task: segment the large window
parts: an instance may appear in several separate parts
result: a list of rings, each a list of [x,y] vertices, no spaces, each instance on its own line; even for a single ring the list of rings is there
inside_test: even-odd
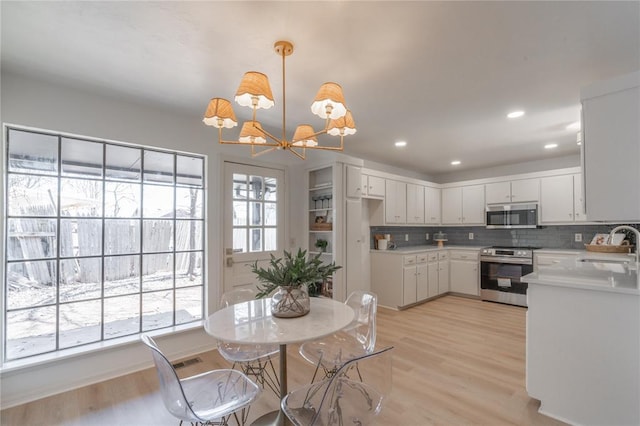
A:
[[[4,360],[12,360],[200,320],[203,316],[204,220],[204,158],[199,156],[14,128],[7,128],[5,224],[4,341]]]

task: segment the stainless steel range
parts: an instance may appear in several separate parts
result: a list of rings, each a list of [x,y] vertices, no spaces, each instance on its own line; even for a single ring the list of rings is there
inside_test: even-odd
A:
[[[523,276],[533,272],[533,251],[538,247],[514,247],[495,246],[482,249],[480,253],[481,273],[481,299],[491,301],[527,307],[526,293],[528,285],[520,280]]]

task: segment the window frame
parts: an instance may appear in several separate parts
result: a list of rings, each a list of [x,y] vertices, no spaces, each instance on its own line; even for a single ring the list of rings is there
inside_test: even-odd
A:
[[[97,347],[111,346],[135,339],[141,333],[161,333],[165,330],[179,330],[200,325],[206,313],[207,297],[206,285],[207,267],[207,247],[206,243],[207,225],[206,209],[207,193],[207,160],[205,155],[138,144],[107,140],[9,124],[3,124],[2,176],[3,184],[3,218],[2,259],[4,268],[0,277],[2,281],[0,305],[4,322],[0,331],[2,349],[1,364],[27,362],[31,359],[40,359],[66,353],[81,353],[93,351]],[[138,290],[128,294],[137,296],[137,331],[110,337],[105,334],[105,299],[112,299],[120,296],[105,296],[105,259],[121,256],[108,254],[105,247],[105,221],[114,218],[108,216],[105,210],[106,186],[108,182],[136,182],[140,187],[139,212],[137,217],[125,219],[139,223],[139,243],[136,253],[139,272],[137,279]],[[44,305],[35,304],[24,307],[10,308],[8,303],[9,287],[8,265],[37,260],[33,258],[10,259],[9,242],[12,237],[9,232],[9,221],[17,219],[55,220],[55,249],[53,257],[46,257],[47,261],[55,262],[54,282],[55,301]],[[76,220],[81,216],[63,215],[61,203],[63,196],[61,189],[64,179],[72,179],[100,182],[102,190],[101,197],[102,207],[101,214],[90,219],[101,222],[102,236],[99,255],[84,256],[70,255],[62,256],[60,240],[62,231],[60,225],[63,220]],[[8,315],[12,312],[25,311],[44,306],[55,307],[55,344],[53,349],[35,352],[22,356],[9,357],[8,344]],[[9,180],[12,175],[55,177],[58,189],[54,216],[24,215],[9,215]],[[10,131],[24,132],[55,137],[57,145],[57,170],[55,174],[41,173],[37,170],[25,171],[10,170]],[[60,338],[61,334],[60,307],[68,304],[96,300],[100,302],[99,328],[100,334],[98,339],[61,347]],[[71,259],[100,259],[100,296],[88,299],[60,301],[61,287],[60,264]],[[63,173],[62,140],[100,144],[102,149],[101,175],[97,177],[89,175],[68,175]],[[143,240],[145,221],[161,221],[171,221],[171,240],[175,243],[178,224],[189,225],[188,242],[192,241],[191,234],[196,228],[196,247],[179,247],[177,242],[170,249],[157,251],[145,251]],[[140,150],[139,176],[133,180],[110,179],[107,175],[107,164],[106,151],[109,146],[132,148]],[[144,256],[168,255],[172,258],[171,277],[171,286],[163,289],[146,289],[143,271]],[[146,328],[143,305],[144,295],[170,291],[172,307],[170,324]],[[173,195],[172,214],[171,218],[147,216],[143,213],[144,201],[144,188],[151,186],[170,188]],[[145,180],[145,153],[171,156],[173,173],[170,182],[163,180]],[[199,296],[199,312],[196,318],[178,322],[176,316],[179,302],[175,292],[181,289],[191,289]],[[176,195],[180,189],[196,188],[198,215],[181,216],[177,209],[179,205]],[[176,258],[181,255],[194,265],[199,262],[199,279],[196,284],[180,286]],[[195,173],[196,183],[188,182],[188,176],[180,183],[178,163],[183,158],[198,160],[202,166],[198,177]],[[35,334],[27,337],[33,339],[40,335]]]

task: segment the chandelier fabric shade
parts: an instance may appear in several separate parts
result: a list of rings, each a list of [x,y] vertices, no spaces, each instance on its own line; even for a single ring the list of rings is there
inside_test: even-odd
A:
[[[256,102],[255,109],[268,109],[274,106],[275,103],[267,76],[262,73],[254,71],[245,72],[235,96],[235,101],[242,106],[254,107],[254,102]]]
[[[239,137],[239,142],[244,143],[248,143],[265,144],[266,140],[264,136],[264,132],[260,123],[256,121],[248,121],[243,124]]]
[[[329,135],[338,136],[338,135],[343,136],[355,134],[356,130],[355,125],[351,112],[347,109],[345,116],[337,119],[331,120],[328,126],[327,132]]]
[[[293,146],[310,147],[314,147],[318,145],[317,138],[314,131],[313,126],[306,124],[304,125],[299,125],[296,129],[293,138]]]
[[[218,128],[231,128],[237,126],[238,123],[231,104],[228,100],[220,98],[212,98],[209,103],[203,119],[204,123]]]
[[[293,53],[293,44],[287,41],[278,41],[273,45],[276,52],[282,59],[282,137],[277,137],[263,128],[256,118],[257,109],[270,109],[275,103],[268,78],[265,74],[255,71],[250,71],[245,73],[235,94],[235,100],[238,104],[252,109],[252,119],[243,123],[238,140],[223,140],[222,129],[235,127],[238,123],[231,102],[222,98],[213,98],[209,103],[203,118],[205,124],[218,128],[219,144],[229,144],[250,145],[252,157],[278,149],[287,150],[302,159],[306,159],[306,149],[315,149],[343,151],[344,146],[343,137],[357,132],[351,112],[347,107],[341,86],[333,82],[324,83],[319,89],[311,106],[311,112],[325,121],[324,128],[317,133],[309,123],[297,126],[292,139],[286,140],[286,111],[285,58]],[[339,137],[339,145],[321,145],[317,137],[324,134]]]
[[[322,118],[337,119],[344,116],[346,113],[346,105],[341,87],[338,83],[328,82],[322,85],[319,90],[311,107],[312,112]]]

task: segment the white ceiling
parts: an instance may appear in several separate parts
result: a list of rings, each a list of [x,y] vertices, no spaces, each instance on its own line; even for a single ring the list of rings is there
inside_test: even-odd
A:
[[[13,71],[163,105],[200,118],[211,96],[232,99],[244,71],[257,70],[269,75],[277,107],[257,114],[264,127],[279,135],[282,110],[281,61],[271,48],[277,39],[292,40],[296,52],[287,59],[287,121],[290,138],[296,124],[309,123],[319,130],[323,123],[308,110],[317,88],[326,80],[341,83],[359,132],[345,139],[346,154],[430,175],[577,154],[576,133],[564,127],[580,118],[580,88],[590,83],[640,69],[640,2],[395,2],[264,2],[168,2],[56,2],[2,1],[2,67]],[[507,112],[522,108],[527,114],[518,120],[506,120]],[[250,109],[234,106],[240,122],[250,119]],[[395,140],[407,140],[408,146],[402,150],[392,146]],[[545,151],[543,145],[554,141],[560,147]],[[463,163],[455,169],[449,163],[456,158]]]

